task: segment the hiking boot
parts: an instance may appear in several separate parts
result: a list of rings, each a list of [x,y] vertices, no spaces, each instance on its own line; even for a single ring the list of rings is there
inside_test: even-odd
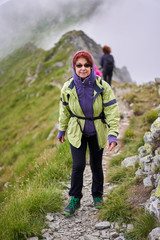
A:
[[[102,207],[102,204],[103,200],[101,196],[99,197],[93,197],[94,205],[95,209],[96,207],[97,209]]]
[[[68,215],[69,216],[73,216],[73,215],[75,212],[75,210],[80,208],[80,198],[77,198],[71,197],[71,199],[68,206],[64,209],[64,214]]]

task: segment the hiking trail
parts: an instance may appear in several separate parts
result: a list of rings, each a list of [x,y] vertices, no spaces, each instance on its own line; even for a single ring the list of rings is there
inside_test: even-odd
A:
[[[50,228],[42,230],[43,240],[73,240],[110,240],[114,239],[119,240],[125,240],[123,233],[117,233],[116,230],[118,227],[118,223],[111,223],[107,221],[102,222],[98,219],[97,214],[99,210],[95,209],[93,205],[93,200],[91,194],[91,189],[92,177],[90,167],[88,161],[84,173],[84,183],[82,192],[84,197],[81,200],[81,208],[75,212],[74,216],[70,217],[67,216],[62,213],[48,213],[46,217],[46,222]],[[118,145],[110,153],[105,147],[103,157],[104,184],[104,199],[111,189],[117,185],[111,184],[106,182],[106,178],[108,167],[108,162],[112,157],[121,153],[122,143],[122,138],[125,131],[128,128],[130,119],[132,115],[132,110],[124,102],[121,97],[126,92],[121,89],[116,89],[115,95],[118,103],[120,114],[124,116],[120,121],[119,128]],[[70,196],[69,198],[68,193],[70,186],[70,182],[66,184],[67,188],[64,192],[65,201],[64,202],[64,207],[69,204]],[[38,240],[38,238],[29,238],[29,240]],[[124,224],[124,228],[129,228],[130,226]]]

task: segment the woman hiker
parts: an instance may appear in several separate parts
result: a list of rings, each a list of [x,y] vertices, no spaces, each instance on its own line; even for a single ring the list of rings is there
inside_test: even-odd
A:
[[[80,208],[80,201],[82,197],[83,175],[86,163],[86,155],[87,143],[89,147],[90,159],[90,165],[92,173],[92,187],[91,191],[95,208],[100,208],[102,203],[104,175],[103,177],[102,160],[103,150],[106,146],[110,151],[117,145],[117,141],[119,117],[119,113],[117,103],[111,87],[99,76],[95,75],[95,66],[93,56],[87,51],[82,50],[75,53],[72,63],[73,73],[73,77],[66,82],[65,82],[61,91],[59,122],[59,130],[57,138],[61,143],[65,142],[65,136],[66,130],[70,145],[73,162],[71,178],[71,187],[69,193],[71,197],[69,204],[64,210],[64,214],[71,216],[73,215],[76,209]]]
[[[111,86],[112,77],[114,68],[115,66],[115,62],[113,56],[111,54],[111,48],[108,46],[104,46],[102,49],[103,53],[105,53],[101,56],[100,61],[100,63],[99,63],[102,68],[103,75],[103,79]]]

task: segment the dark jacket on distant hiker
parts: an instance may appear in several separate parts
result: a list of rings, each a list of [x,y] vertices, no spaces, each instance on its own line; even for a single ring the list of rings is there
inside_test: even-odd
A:
[[[113,56],[109,53],[105,53],[107,54],[103,54],[100,59],[100,63],[99,61],[101,68],[102,66],[103,78],[109,85],[111,85],[112,75],[113,75],[114,65],[115,65]]]

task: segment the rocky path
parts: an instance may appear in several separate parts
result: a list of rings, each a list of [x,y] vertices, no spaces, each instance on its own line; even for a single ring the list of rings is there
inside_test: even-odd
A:
[[[48,213],[46,217],[48,225],[49,225],[49,229],[43,229],[42,232],[44,240],[60,240],[58,239],[65,240],[110,240],[114,239],[119,240],[123,240],[125,239],[122,233],[117,233],[116,230],[118,227],[118,223],[111,223],[107,221],[103,222],[100,221],[97,216],[98,210],[93,207],[93,203],[91,193],[91,179],[92,179],[90,167],[87,163],[84,174],[84,178],[83,197],[81,201],[81,208],[76,212],[74,216],[70,217],[64,215],[60,213]],[[125,130],[126,130],[129,124],[129,119],[132,113],[131,112],[121,99],[118,99],[118,102],[120,113],[123,113],[124,118],[120,122],[119,129],[120,133],[118,138],[119,140],[119,144],[111,153],[106,149],[104,150],[103,159],[103,167],[105,178],[106,176],[108,167],[108,163],[109,159],[115,155],[119,154],[121,151],[121,139]],[[105,182],[104,185],[104,198],[111,189],[115,186]],[[65,202],[65,207],[69,201],[68,194],[68,190],[65,190],[63,195],[66,197]],[[30,240],[38,240],[38,238],[30,238]],[[124,224],[124,228],[129,227]],[[68,184],[68,189],[70,185]]]

